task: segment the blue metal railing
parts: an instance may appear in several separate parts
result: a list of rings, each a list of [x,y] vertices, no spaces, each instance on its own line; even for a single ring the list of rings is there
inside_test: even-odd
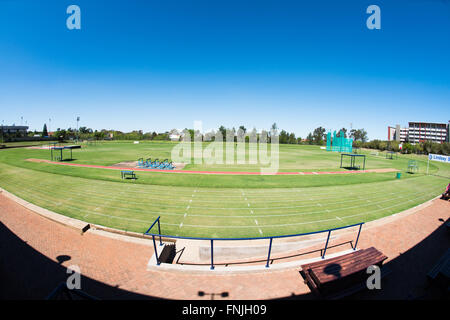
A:
[[[161,234],[160,219],[160,215],[153,223],[150,227],[143,235],[152,236],[157,265],[160,265],[161,262],[158,256],[156,242],[155,237],[159,237],[160,246],[163,245],[162,241],[162,237],[173,239],[202,240],[210,240],[211,256],[211,264],[210,269],[214,271],[214,241],[229,241],[252,240],[261,240],[268,239],[270,240],[269,245],[266,267],[269,268],[270,258],[272,247],[273,239],[293,237],[304,236],[328,232],[328,233],[324,249],[323,250],[322,259],[324,259],[328,246],[332,230],[333,231],[350,228],[354,227],[359,226],[357,237],[354,245],[351,245],[353,250],[356,250],[362,228],[363,222],[358,223],[346,226],[323,230],[304,233],[274,236],[258,237],[236,238],[217,238],[195,237],[164,235]],[[156,224],[158,225],[158,233],[150,233],[150,231]]]

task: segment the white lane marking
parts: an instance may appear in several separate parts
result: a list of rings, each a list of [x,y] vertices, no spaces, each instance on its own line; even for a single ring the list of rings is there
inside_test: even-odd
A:
[[[336,217],[338,220],[343,221],[340,217],[336,216]]]

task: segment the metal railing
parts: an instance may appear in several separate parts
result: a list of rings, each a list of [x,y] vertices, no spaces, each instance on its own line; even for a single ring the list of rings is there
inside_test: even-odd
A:
[[[324,233],[328,232],[326,241],[321,258],[325,260],[325,255],[327,250],[332,230],[333,231],[340,230],[359,226],[357,237],[354,245],[351,244],[352,249],[356,250],[362,228],[363,222],[358,223],[346,226],[323,230],[304,233],[285,235],[274,236],[239,238],[218,238],[196,237],[175,236],[169,235],[161,235],[160,215],[143,235],[152,236],[157,265],[161,265],[161,262],[158,255],[156,241],[156,237],[159,237],[159,245],[163,246],[162,237],[170,239],[202,240],[209,240],[210,242],[211,257],[210,269],[214,271],[214,241],[230,241],[253,240],[262,240],[269,239],[268,255],[267,256],[266,268],[269,268],[273,239],[296,237]],[[156,224],[158,225],[158,233],[150,233],[151,230]]]

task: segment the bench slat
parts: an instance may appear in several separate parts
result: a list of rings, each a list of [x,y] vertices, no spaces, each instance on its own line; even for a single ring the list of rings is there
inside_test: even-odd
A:
[[[378,252],[368,252],[367,254],[356,256],[352,256],[347,259],[339,261],[331,262],[327,263],[327,264],[314,267],[313,267],[309,269],[317,270],[321,270],[325,268],[325,267],[330,268],[329,266],[336,265],[335,267],[331,267],[330,272],[334,269],[337,269],[339,265],[341,270],[348,266],[352,264],[359,263],[360,261],[371,260],[376,260],[377,258],[381,258],[385,257],[384,255]]]
[[[346,255],[312,263],[301,266],[305,274],[308,274],[315,283],[319,287],[327,283],[344,278],[363,271],[370,265],[379,265],[388,258],[373,247],[372,248],[357,251]]]
[[[339,262],[343,261],[360,257],[360,256],[368,254],[372,252],[379,252],[379,251],[372,247],[371,247],[367,249],[363,249],[341,256],[332,258],[306,264],[301,267],[312,268],[330,264],[335,262]]]
[[[346,277],[366,270],[369,266],[374,265],[378,265],[386,259],[382,257],[378,257],[375,259],[371,258],[370,260],[366,260],[359,262],[343,268],[334,274],[330,274],[326,273],[322,270],[311,270],[313,274],[316,279],[321,285],[335,280],[341,279]]]

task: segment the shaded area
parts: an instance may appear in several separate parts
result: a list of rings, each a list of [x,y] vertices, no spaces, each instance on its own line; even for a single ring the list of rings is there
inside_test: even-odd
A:
[[[396,258],[384,264],[393,272],[382,281],[382,289],[371,292],[361,292],[353,297],[357,299],[444,299],[446,294],[430,284],[427,278],[428,273],[450,246],[450,236],[444,222],[441,221],[442,224],[426,238],[410,249],[402,253]]]
[[[449,220],[445,221],[442,218],[437,220],[443,223],[425,239],[413,247],[398,256],[398,257],[385,263],[382,268],[387,268],[389,271],[389,276],[382,278],[380,290],[363,290],[346,297],[346,299],[355,300],[399,299],[406,300],[413,300],[448,299],[448,292],[439,288],[431,283],[426,277],[429,272],[447,250],[450,246],[450,235],[446,224]],[[317,298],[311,293],[307,295],[293,295],[283,299],[294,299]]]
[[[71,257],[67,255],[61,255],[55,258],[58,262],[52,260],[35,250],[24,241],[18,237],[2,223],[0,223],[0,299],[46,299],[61,283],[65,283],[68,276],[67,268],[61,265],[63,262],[70,261]],[[156,297],[148,296],[135,293],[121,289],[116,286],[111,286],[82,275],[81,276],[81,289],[88,294],[101,299],[157,299]]]

